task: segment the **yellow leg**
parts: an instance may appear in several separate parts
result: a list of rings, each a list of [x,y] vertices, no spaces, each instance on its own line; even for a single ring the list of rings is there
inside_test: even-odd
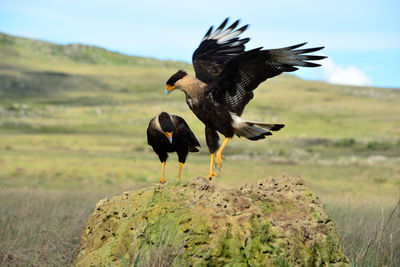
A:
[[[216,158],[215,160],[218,167],[219,168],[223,167],[222,166],[222,161],[224,158],[223,154],[222,156],[223,151],[225,148],[230,139],[231,138],[225,137],[224,141],[221,147],[220,147],[216,153]]]
[[[179,165],[178,178],[177,178],[179,182],[181,177],[181,172],[183,165],[183,163],[181,162],[179,162]]]
[[[212,152],[211,157],[209,171],[209,175],[208,173],[207,177],[210,181],[214,175],[216,177],[219,175],[213,171],[214,158],[215,154],[213,153]]]
[[[166,181],[164,178],[164,175],[166,162],[162,162],[162,175],[159,182],[160,183],[162,184],[167,182]]]

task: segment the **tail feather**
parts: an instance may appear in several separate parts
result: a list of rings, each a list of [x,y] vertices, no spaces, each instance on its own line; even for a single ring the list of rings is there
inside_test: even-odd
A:
[[[189,152],[199,152],[199,150],[194,146],[189,146]]]
[[[278,124],[264,123],[249,121],[240,117],[236,115],[232,115],[233,121],[234,121],[233,125],[235,130],[235,134],[239,136],[243,136],[250,140],[257,140],[266,138],[264,137],[273,134],[269,131],[278,131],[284,127],[286,125],[282,124]]]
[[[263,128],[268,129],[272,131],[278,131],[286,125],[282,124],[275,124],[265,123],[253,122],[249,121],[246,123],[256,125]]]

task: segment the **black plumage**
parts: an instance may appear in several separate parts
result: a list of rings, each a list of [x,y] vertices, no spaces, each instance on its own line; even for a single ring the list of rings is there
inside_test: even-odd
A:
[[[147,141],[159,158],[162,163],[162,173],[160,183],[165,183],[164,172],[165,165],[168,157],[168,152],[176,152],[178,156],[179,166],[178,180],[180,180],[182,166],[186,161],[187,156],[189,152],[198,152],[197,147],[201,147],[198,141],[188,125],[183,118],[175,115],[171,115],[166,112],[162,112],[150,120],[147,130]]]
[[[250,140],[260,140],[273,133],[269,131],[278,131],[285,125],[281,124],[260,123],[247,120],[240,117],[245,107],[254,96],[253,91],[261,83],[267,79],[278,75],[284,72],[291,72],[296,70],[300,67],[317,67],[321,65],[309,61],[321,60],[327,57],[316,55],[308,55],[308,53],[319,51],[324,47],[298,49],[307,43],[276,49],[262,49],[262,46],[245,52],[245,45],[250,38],[239,39],[239,35],[247,29],[248,25],[238,28],[239,20],[235,21],[231,26],[225,28],[228,22],[228,17],[214,32],[211,26],[195,51],[192,59],[196,77],[192,77],[180,70],[167,81],[166,94],[177,88],[185,92],[187,103],[196,116],[205,124],[206,139],[211,155],[210,171],[207,177],[211,179],[216,173],[211,170],[215,152],[215,161],[220,168],[223,158],[222,153],[227,143],[234,135],[243,136]],[[218,131],[226,138],[220,148],[219,144]]]

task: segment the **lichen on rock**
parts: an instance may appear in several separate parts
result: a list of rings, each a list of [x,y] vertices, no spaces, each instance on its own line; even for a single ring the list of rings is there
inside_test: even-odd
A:
[[[197,177],[185,183],[172,183],[124,193],[111,199],[106,199],[99,201],[82,235],[80,249],[75,261],[76,266],[107,266],[111,265],[144,266],[146,262],[158,261],[166,266],[174,265],[191,266],[347,266],[349,261],[342,251],[333,225],[317,196],[313,194],[300,178],[294,177],[268,178],[253,184],[245,185],[238,188],[226,188],[218,187],[203,177]]]

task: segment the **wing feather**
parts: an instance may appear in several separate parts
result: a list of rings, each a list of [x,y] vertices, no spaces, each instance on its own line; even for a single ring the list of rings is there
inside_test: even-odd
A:
[[[240,21],[238,20],[233,23],[229,27],[225,28],[230,18],[226,18],[214,32],[212,25],[203,38],[199,46],[195,51],[192,58],[193,64],[197,78],[206,83],[209,83],[215,80],[222,72],[228,61],[234,57],[243,53],[245,49],[245,45],[249,40],[249,38],[240,39],[239,36],[241,34],[247,29],[248,25],[246,25],[238,29],[236,29]]]
[[[176,125],[176,128],[175,132],[188,146],[193,147],[200,147],[200,143],[199,142],[184,119],[183,118],[176,115],[172,115]]]
[[[214,94],[216,99],[223,101],[230,111],[234,112],[240,116],[243,112],[245,107],[254,96],[252,91],[257,88],[259,84],[267,79],[278,75],[284,72],[291,72],[297,70],[297,67],[317,67],[321,65],[308,61],[320,60],[326,58],[325,56],[313,55],[305,55],[305,54],[321,50],[323,47],[310,48],[304,49],[295,49],[301,47],[307,43],[300,44],[278,49],[262,50],[262,48],[257,48],[240,54],[229,61],[217,81],[217,89]]]
[[[212,35],[210,38],[211,39],[218,39],[219,34],[220,34],[228,21],[228,18],[226,18],[216,30]]]

